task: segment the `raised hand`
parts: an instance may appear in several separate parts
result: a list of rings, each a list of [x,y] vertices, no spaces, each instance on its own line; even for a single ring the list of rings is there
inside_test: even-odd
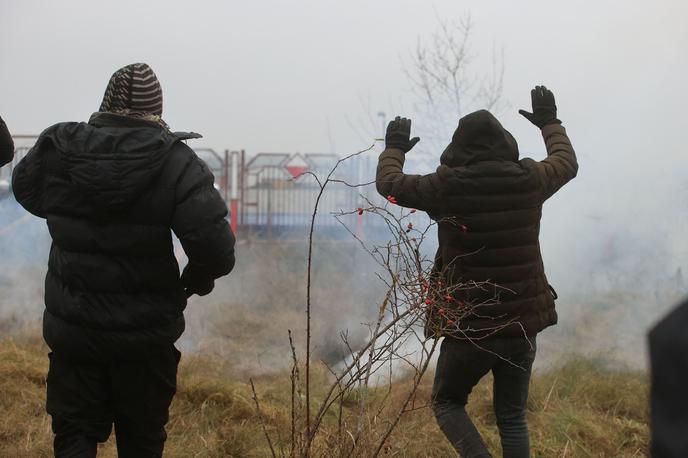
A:
[[[394,148],[399,149],[406,153],[412,149],[421,139],[418,137],[410,138],[411,127],[412,119],[402,118],[397,116],[394,120],[390,121],[387,127],[385,139],[386,148]]]
[[[546,125],[551,124],[561,124],[561,121],[557,117],[557,109],[554,96],[552,92],[544,86],[537,86],[531,91],[532,113],[524,110],[519,110],[519,113],[535,125],[541,129]]]

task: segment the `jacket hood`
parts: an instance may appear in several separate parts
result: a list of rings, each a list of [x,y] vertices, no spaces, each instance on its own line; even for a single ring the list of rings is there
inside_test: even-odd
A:
[[[480,110],[462,117],[450,143],[442,154],[440,160],[441,164],[450,167],[458,167],[484,161],[518,161],[519,156],[518,145],[514,138],[488,110]]]
[[[171,133],[156,123],[108,113],[95,113],[87,123],[60,123],[46,130],[42,135],[45,139],[38,145],[53,144],[58,156],[60,165],[65,168],[71,183],[79,193],[94,203],[97,207],[114,208],[123,207],[135,200],[159,174],[165,162],[165,157],[178,140],[201,137],[192,133]]]

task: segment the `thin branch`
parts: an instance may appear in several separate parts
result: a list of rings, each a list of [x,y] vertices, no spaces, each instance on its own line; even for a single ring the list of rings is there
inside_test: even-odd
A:
[[[277,458],[277,455],[275,451],[269,434],[266,426],[267,424],[261,410],[258,398],[254,384],[252,379],[249,379],[253,395],[253,399],[255,403],[257,414],[261,423],[263,432],[268,443],[273,458]]]

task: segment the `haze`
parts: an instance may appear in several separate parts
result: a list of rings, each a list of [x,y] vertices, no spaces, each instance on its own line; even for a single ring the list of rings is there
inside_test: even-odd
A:
[[[519,141],[522,154],[542,158],[545,150],[538,130],[516,113],[519,108],[530,109],[530,87],[543,83],[555,92],[560,114],[579,156],[580,176],[546,204],[542,240],[549,280],[561,291],[583,295],[612,290],[637,290],[651,295],[680,270],[688,270],[688,203],[687,154],[684,137],[688,131],[686,77],[688,70],[688,7],[683,1],[484,1],[480,2],[388,0],[250,1],[121,1],[117,2],[2,0],[0,15],[0,112],[14,134],[37,134],[53,122],[86,120],[98,107],[110,74],[125,64],[142,61],[152,65],[164,87],[164,117],[173,130],[193,130],[205,136],[193,145],[246,150],[249,155],[261,152],[331,152],[343,155],[367,147],[373,142],[351,126],[368,115],[365,110],[415,116],[404,65],[419,38],[426,40],[437,26],[437,17],[452,20],[470,12],[476,25],[471,45],[478,67],[488,69],[492,47],[505,48],[504,93],[510,106],[498,116]],[[670,304],[657,295],[657,304],[638,321],[643,330]]]

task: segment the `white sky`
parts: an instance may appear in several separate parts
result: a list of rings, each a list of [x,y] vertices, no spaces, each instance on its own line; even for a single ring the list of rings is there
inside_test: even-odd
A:
[[[512,107],[499,117],[520,143],[522,152],[541,157],[544,150],[537,130],[516,113],[518,108],[529,108],[529,89],[542,82],[555,91],[560,115],[580,156],[580,176],[546,207],[543,244],[549,257],[576,258],[580,239],[612,237],[631,231],[637,239],[666,240],[684,266],[687,255],[688,159],[685,136],[688,131],[686,76],[688,72],[688,2],[681,0],[647,1],[634,0],[546,1],[367,0],[135,1],[0,0],[0,112],[14,133],[37,133],[54,122],[85,119],[98,108],[107,80],[118,67],[140,60],[152,65],[164,87],[165,118],[174,130],[195,130],[206,137],[195,145],[246,150],[250,154],[262,151],[348,153],[370,145],[348,123],[366,116],[359,100],[370,98],[372,110],[395,115],[390,107],[410,105],[409,86],[401,65],[420,37],[428,37],[436,26],[436,14],[450,20],[470,11],[476,26],[472,49],[480,63],[494,46],[504,46],[506,57],[505,94]]]
[[[335,150],[347,151],[363,145],[346,120],[363,116],[359,98],[371,97],[374,110],[388,110],[389,100],[403,100],[409,89],[401,63],[420,37],[428,37],[436,25],[435,12],[448,20],[470,11],[477,26],[472,49],[478,57],[488,53],[494,43],[506,47],[506,90],[512,109],[500,117],[526,147],[540,145],[535,131],[514,112],[528,105],[529,87],[542,81],[556,92],[560,113],[578,145],[614,145],[613,136],[637,136],[637,143],[648,146],[656,144],[658,136],[674,135],[688,126],[683,108],[687,101],[684,77],[688,69],[688,5],[682,1],[473,1],[382,0],[212,1],[121,1],[115,2],[27,0],[0,0],[0,109],[15,133],[36,133],[56,121],[85,119],[97,108],[109,76],[120,66],[136,61],[150,62],[161,80],[165,95],[165,117],[173,128],[194,130],[206,135],[205,144],[219,148],[245,148],[250,151],[329,151],[328,120]]]

